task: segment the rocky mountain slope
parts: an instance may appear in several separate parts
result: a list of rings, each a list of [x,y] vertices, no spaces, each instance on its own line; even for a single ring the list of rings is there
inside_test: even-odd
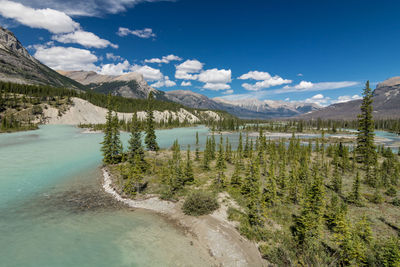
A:
[[[65,124],[69,125],[88,124],[97,124],[106,122],[107,109],[96,106],[85,100],[78,98],[72,98],[73,104],[64,112],[60,114],[59,110],[54,107],[48,107],[47,109],[43,109],[44,114],[44,122],[48,124]],[[167,110],[161,111],[154,110],[154,117],[156,122],[167,121],[170,117],[173,121],[178,119],[181,123],[185,121],[192,123],[197,123],[204,120],[220,120],[221,118],[218,113],[211,111],[195,111],[191,112],[183,108],[182,108],[177,111],[171,111]],[[117,114],[119,119],[131,120],[133,113],[126,113],[118,112]],[[140,111],[136,113],[140,120],[145,120],[147,115],[146,111]]]
[[[266,100],[262,101],[254,99],[235,101],[230,101],[219,98],[211,99],[203,95],[185,90],[178,90],[166,92],[165,96],[170,100],[189,107],[206,109],[223,110],[238,117],[246,119],[266,119],[282,117],[289,117],[294,116],[321,108],[314,104],[304,103],[292,103],[281,101]]]
[[[379,83],[373,93],[373,116],[378,119],[383,118],[400,118],[400,77],[393,77],[381,83]],[[300,118],[311,119],[321,118],[324,119],[341,119],[345,120],[352,119],[356,119],[358,114],[360,113],[360,108],[362,100],[349,101],[349,102],[334,104],[323,109],[299,116]]]
[[[118,76],[108,75],[104,75],[91,71],[66,71],[58,70],[59,73],[76,81],[99,93],[111,94],[129,98],[137,98],[142,99],[146,98],[151,90],[156,99],[163,100],[167,100],[164,96],[164,92],[155,89],[149,86],[141,74],[133,72],[125,74]]]
[[[22,45],[12,32],[0,26],[0,80],[3,81],[24,84],[36,84],[51,85],[57,87],[64,87],[76,89],[85,89],[85,87],[77,82],[61,75],[40,62],[28,53],[28,52]]]

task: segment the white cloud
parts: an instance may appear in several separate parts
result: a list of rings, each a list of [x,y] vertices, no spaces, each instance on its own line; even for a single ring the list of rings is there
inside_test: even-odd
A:
[[[114,48],[118,48],[118,45],[113,44],[109,41],[104,39],[102,39],[93,33],[81,30],[79,30],[74,32],[65,34],[61,34],[52,36],[52,39],[62,43],[76,43],[81,45],[85,47],[104,48],[110,46]]]
[[[276,86],[284,84],[287,84],[292,82],[292,80],[290,80],[284,79],[278,76],[273,76],[268,79],[261,81],[255,83],[255,84],[244,83],[243,82],[242,87],[249,91],[258,91],[262,89],[271,87],[272,86]]]
[[[3,17],[13,19],[24,25],[28,26],[32,28],[38,28],[45,29],[53,33],[65,33],[72,32],[80,28],[79,23],[74,21],[67,15],[63,12],[48,8],[42,9],[36,9],[22,5],[22,4],[6,0],[0,0],[0,13]]]
[[[306,81],[301,81],[298,85],[292,86],[286,86],[280,89],[274,90],[270,93],[277,94],[293,92],[300,92],[317,91],[330,90],[349,87],[359,85],[359,82],[350,81],[332,82],[326,82],[314,83]]]
[[[247,73],[242,75],[237,79],[246,80],[250,79],[253,80],[258,80],[255,84],[244,83],[243,82],[242,87],[249,91],[258,91],[262,89],[271,87],[272,86],[276,86],[290,83],[293,81],[285,79],[284,79],[279,76],[275,75],[276,76],[272,76],[267,72],[254,71],[250,71]]]
[[[67,0],[69,1],[61,0],[16,0],[14,1],[19,2],[38,8],[47,8],[47,7],[62,11],[70,15],[85,16],[100,16],[106,13],[116,14],[121,12],[125,12],[127,8],[131,8],[140,3],[147,2],[168,1],[172,0],[84,0],[86,1],[78,0]]]
[[[163,79],[164,76],[163,75],[159,69],[156,69],[146,65],[142,66],[138,65],[134,65],[129,69],[132,71],[137,72],[143,75],[144,79],[147,81],[157,81]]]
[[[192,86],[192,83],[189,81],[182,81],[181,86]]]
[[[158,88],[163,87],[171,87],[176,86],[176,83],[173,81],[169,80],[169,77],[168,76],[164,76],[163,80],[158,81],[150,86]]]
[[[303,74],[302,73],[298,73],[297,76],[299,77],[303,77]]]
[[[205,89],[207,89],[217,91],[222,90],[226,90],[231,88],[230,85],[223,83],[207,83],[202,87]]]
[[[100,74],[109,75],[121,75],[128,72],[131,66],[127,60],[124,61],[124,62],[116,64],[106,64],[102,66],[100,71],[99,72]]]
[[[227,91],[222,92],[222,94],[227,95],[232,94],[234,92],[231,88],[230,90],[225,90]]]
[[[266,80],[271,78],[271,75],[267,72],[253,71],[251,71],[247,73],[240,76],[240,77],[237,78],[243,80],[249,79],[258,80]]]
[[[118,30],[117,34],[122,37],[129,35],[134,35],[140,38],[147,39],[152,37],[156,37],[156,36],[155,32],[154,34],[151,28],[147,28],[140,30],[131,30],[127,28],[121,27]]]
[[[176,66],[175,78],[177,79],[192,80],[196,80],[198,77],[198,75],[192,73],[199,73],[202,69],[204,64],[199,61],[195,59],[193,60],[187,60],[184,62]]]
[[[313,103],[317,104],[321,106],[326,106],[337,103],[342,103],[354,100],[361,99],[362,97],[358,95],[352,95],[354,96],[346,95],[340,96],[336,99],[333,99],[329,97],[326,97],[321,94],[317,94],[310,98],[304,100],[303,102],[309,103]]]
[[[342,103],[354,100],[362,99],[362,97],[356,94],[356,95],[351,96],[347,95],[339,96],[337,100],[333,101],[333,103]]]
[[[109,60],[117,61],[119,60],[123,60],[123,59],[122,57],[118,55],[114,55],[113,53],[106,53],[106,58]]]
[[[213,68],[215,69],[210,69],[202,72],[199,74],[198,79],[201,82],[207,83],[224,84],[231,82],[231,70],[219,69]]]
[[[99,69],[94,63],[98,61],[97,55],[92,54],[90,50],[81,49],[70,47],[59,47],[55,46],[50,48],[44,47],[37,47],[34,57],[45,64],[51,68],[58,70],[79,70],[94,71],[98,71]]]
[[[172,61],[180,61],[183,59],[179,57],[171,54],[172,55],[163,56],[161,59],[159,58],[145,59],[144,63],[159,63],[159,64],[163,63],[167,64],[171,62]]]

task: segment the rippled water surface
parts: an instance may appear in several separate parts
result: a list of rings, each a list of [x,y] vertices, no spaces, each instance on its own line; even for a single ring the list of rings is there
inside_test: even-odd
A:
[[[157,215],[138,210],[132,211],[116,202],[102,191],[100,170],[101,156],[99,150],[102,134],[82,134],[82,130],[69,126],[42,126],[41,130],[0,135],[0,266],[202,266],[206,265],[204,255],[199,255],[188,239],[176,228]],[[169,147],[177,136],[173,129],[159,132],[161,147]],[[193,129],[179,129],[179,135],[193,143],[194,137]],[[205,127],[197,130],[206,134]],[[128,134],[122,134],[124,141],[128,138]]]

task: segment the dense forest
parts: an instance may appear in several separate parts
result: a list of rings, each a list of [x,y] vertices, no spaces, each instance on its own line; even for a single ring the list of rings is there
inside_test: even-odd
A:
[[[352,148],[339,144],[332,144],[322,137],[316,142],[310,141],[306,146],[293,136],[288,142],[267,140],[261,127],[257,137],[240,136],[238,147],[233,149],[228,139],[221,136],[210,135],[207,139],[205,150],[200,152],[197,134],[194,153],[188,147],[183,153],[177,139],[170,150],[146,153],[141,141],[141,134],[133,120],[128,149],[124,151],[121,144],[115,118],[110,111],[107,117],[108,126],[103,145],[104,162],[116,177],[116,184],[126,196],[133,198],[139,194],[155,193],[164,199],[186,198],[182,209],[186,214],[195,215],[208,214],[218,207],[216,196],[221,192],[227,192],[241,208],[230,207],[228,211],[229,218],[239,223],[238,229],[242,235],[257,242],[261,254],[268,261],[279,266],[297,265],[308,266],[323,266],[327,265],[342,266],[400,266],[400,200],[399,196],[400,182],[400,158],[389,149],[381,148],[377,150],[374,144],[374,123],[372,118],[371,91],[367,83],[358,124],[357,140]],[[155,138],[150,126],[153,122],[150,118],[147,122],[146,135]],[[148,150],[158,151],[150,146],[146,143]]]

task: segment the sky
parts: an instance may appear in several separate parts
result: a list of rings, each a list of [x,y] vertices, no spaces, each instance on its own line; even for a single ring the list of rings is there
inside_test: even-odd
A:
[[[303,101],[325,105],[360,98],[363,86],[368,79],[374,88],[378,82],[399,75],[400,49],[400,1],[376,0],[314,0],[146,0],[0,0],[0,25],[12,31],[32,55],[53,69],[72,70],[91,70],[101,74],[118,75],[134,71],[141,73],[150,85],[164,91],[177,90],[191,90],[211,97],[221,97],[229,100],[256,99],[262,100]]]

